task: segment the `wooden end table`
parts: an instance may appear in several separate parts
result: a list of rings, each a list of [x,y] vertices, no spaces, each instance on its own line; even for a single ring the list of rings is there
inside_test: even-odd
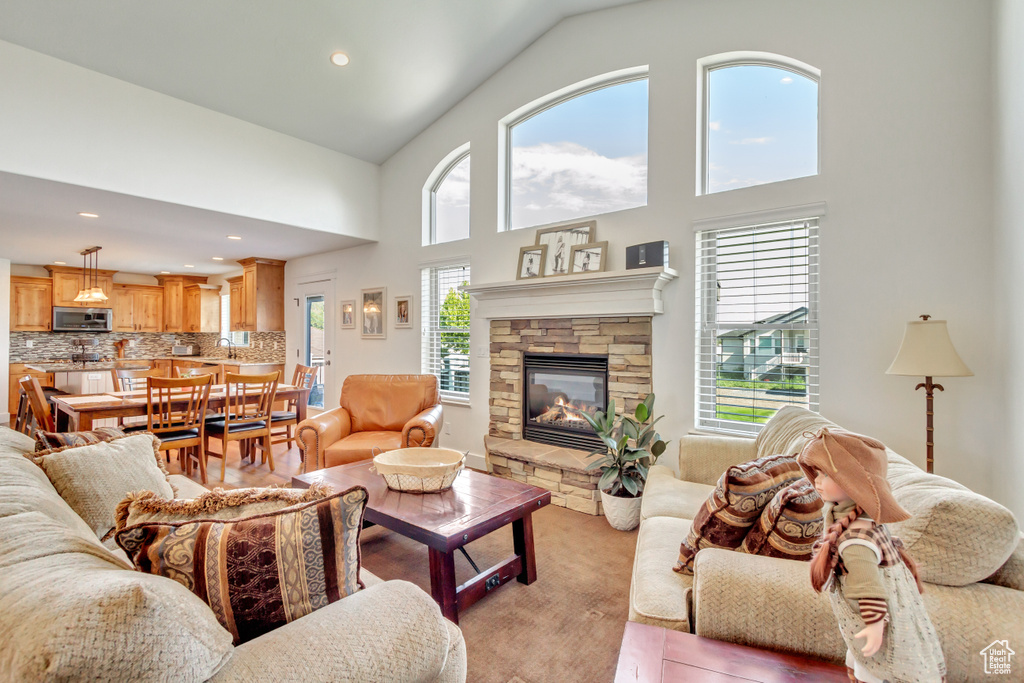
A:
[[[329,468],[294,477],[292,483],[294,487],[308,488],[313,483],[325,483],[341,491],[356,485],[364,486],[369,494],[364,520],[389,529],[428,546],[432,595],[446,618],[458,624],[458,614],[493,590],[514,578],[525,585],[534,582],[537,576],[533,536],[532,513],[551,502],[551,493],[545,489],[464,469],[447,492],[427,494],[403,493],[390,490],[381,476],[370,471],[371,461],[366,461]],[[512,527],[514,553],[460,586],[456,586],[454,553],[465,545],[511,523]]]
[[[627,622],[618,661],[615,683],[667,683],[701,681],[707,683],[746,683],[752,681],[768,683],[849,683],[845,667],[804,656],[780,653],[701,637],[686,633],[634,622]]]

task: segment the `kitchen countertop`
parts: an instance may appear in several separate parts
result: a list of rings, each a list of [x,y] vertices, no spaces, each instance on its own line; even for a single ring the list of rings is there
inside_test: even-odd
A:
[[[218,365],[222,364],[243,367],[269,365],[282,365],[285,361],[247,361],[236,359],[232,360],[224,358],[195,356],[158,356],[150,358],[128,358],[111,361],[96,361],[71,363],[67,362],[55,362],[47,360],[25,363],[27,368],[46,373],[107,371],[115,369],[145,369],[151,367],[151,360],[181,360]]]

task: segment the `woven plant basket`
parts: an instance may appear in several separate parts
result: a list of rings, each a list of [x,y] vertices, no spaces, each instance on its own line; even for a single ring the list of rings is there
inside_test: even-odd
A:
[[[375,471],[382,476],[390,489],[402,492],[415,493],[432,493],[444,491],[451,487],[463,466],[465,454],[451,449],[418,447],[413,447],[383,452],[373,458]]]
[[[637,527],[640,521],[642,497],[623,498],[610,495],[604,491],[601,491],[602,506],[606,519],[613,528],[623,531],[629,531]]]

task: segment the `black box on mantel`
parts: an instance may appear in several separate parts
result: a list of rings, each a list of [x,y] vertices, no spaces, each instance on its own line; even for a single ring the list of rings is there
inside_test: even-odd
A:
[[[628,246],[626,250],[626,269],[632,269],[659,266],[667,267],[669,262],[669,244],[666,240]]]

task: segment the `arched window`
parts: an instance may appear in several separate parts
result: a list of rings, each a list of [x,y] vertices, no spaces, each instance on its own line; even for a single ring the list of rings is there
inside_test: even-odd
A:
[[[506,134],[504,174],[504,229],[518,229],[597,215],[647,205],[648,124],[648,89],[647,66],[604,75],[553,93],[514,112],[501,122]]]
[[[698,194],[707,194],[814,175],[819,173],[818,136],[818,89],[820,72],[812,67],[781,56],[762,53],[731,53],[701,60],[703,67],[703,99],[702,154]]]
[[[448,155],[435,169],[428,180],[425,190],[424,205],[424,245],[448,242],[468,238],[470,234],[470,153],[468,143]]]

